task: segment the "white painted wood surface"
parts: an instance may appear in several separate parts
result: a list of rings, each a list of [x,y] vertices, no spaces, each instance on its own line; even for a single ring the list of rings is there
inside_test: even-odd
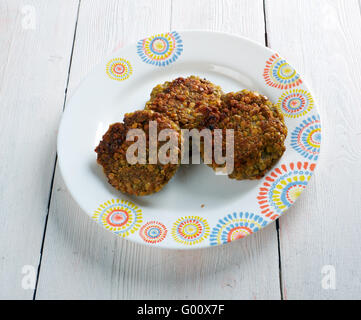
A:
[[[265,0],[266,25],[268,44],[293,63],[310,84],[319,103],[323,125],[322,155],[315,175],[302,197],[280,221],[281,274],[279,270],[278,238],[275,224],[252,236],[225,246],[193,251],[175,251],[152,248],[131,243],[116,237],[91,221],[71,198],[56,167],[53,187],[50,191],[55,161],[55,138],[65,95],[70,59],[72,55],[67,91],[69,96],[96,64],[115,49],[151,34],[172,29],[210,29],[243,35],[265,44],[264,0],[82,0],[78,11],[78,0],[38,1],[0,0],[0,143],[1,151],[0,174],[1,180],[0,201],[0,298],[32,299],[34,291],[21,288],[21,267],[32,264],[37,270],[42,249],[39,279],[35,294],[36,299],[281,299],[299,299],[361,298],[360,219],[361,138],[360,76],[361,22],[359,1],[355,0]],[[37,25],[35,30],[23,30],[21,8],[27,3],[35,8]],[[322,269],[326,265],[335,266],[336,290],[326,290],[321,287]],[[51,200],[47,225],[46,218],[50,194]]]
[[[0,239],[0,298],[30,299],[34,296],[31,288],[26,290],[22,288],[23,267],[27,265],[33,266],[36,275],[42,241],[56,154],[56,139],[57,129],[63,107],[74,29],[77,7],[75,1],[7,1],[1,0],[0,5],[0,157]]]

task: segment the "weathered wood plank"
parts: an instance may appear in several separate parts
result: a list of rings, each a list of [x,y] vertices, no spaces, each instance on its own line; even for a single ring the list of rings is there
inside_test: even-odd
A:
[[[77,10],[77,1],[36,1],[32,0],[22,1],[0,1],[0,148],[1,152],[0,171],[1,182],[0,193],[0,233],[1,237],[0,254],[0,299],[31,299],[33,295],[32,285],[36,277],[48,205],[50,187],[54,168],[56,152],[56,130],[62,111]],[[30,281],[22,285],[22,278],[27,275]]]

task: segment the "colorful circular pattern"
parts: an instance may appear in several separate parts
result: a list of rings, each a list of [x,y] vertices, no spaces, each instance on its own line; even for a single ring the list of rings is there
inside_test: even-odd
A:
[[[311,177],[316,165],[315,163],[302,162],[298,162],[295,165],[292,161],[288,166],[284,164],[274,170],[266,177],[257,197],[259,205],[261,209],[261,213],[273,220],[277,218],[294,203],[304,189],[306,188],[307,184]]]
[[[175,241],[181,243],[185,245],[193,245],[199,243],[207,238],[208,238],[210,230],[207,220],[203,218],[196,216],[186,216],[188,217],[183,217],[177,220],[174,224],[171,233]]]
[[[267,84],[272,87],[280,89],[288,89],[297,86],[302,83],[300,76],[293,67],[290,66],[284,59],[280,58],[277,53],[272,55],[270,59],[266,62],[266,65],[264,71],[263,76]]]
[[[320,119],[318,115],[310,117],[306,120],[303,120],[300,125],[295,128],[291,135],[291,146],[299,153],[304,157],[310,160],[317,160],[319,155],[321,143],[321,128]]]
[[[133,69],[130,63],[126,60],[122,58],[116,58],[111,60],[107,63],[106,70],[106,71],[109,77],[114,80],[122,81],[128,79],[131,74],[132,74],[133,70]]]
[[[142,212],[140,208],[134,204],[128,201],[124,200],[116,199],[112,199],[100,205],[98,209],[93,214],[92,218],[109,230],[120,236],[125,237],[139,229],[140,225],[142,221]]]
[[[260,216],[253,213],[243,212],[238,213],[234,212],[233,214],[229,214],[223,218],[219,220],[216,226],[212,230],[210,237],[210,245],[215,245],[222,244],[243,238],[257,231],[267,225],[267,221]]]
[[[174,32],[158,34],[148,38],[139,41],[137,45],[137,52],[141,59],[146,63],[151,64],[157,66],[166,66],[178,59],[183,50],[183,46],[182,41],[180,36],[177,32],[173,31]]]
[[[149,221],[141,227],[139,233],[141,238],[146,242],[152,244],[158,243],[164,240],[167,234],[167,229],[165,225],[160,222],[156,221]]]
[[[287,117],[292,118],[296,118],[300,117],[304,115],[313,108],[314,104],[313,98],[310,93],[304,90],[300,89],[295,89],[288,91],[284,92],[279,99],[276,105],[281,112]]]

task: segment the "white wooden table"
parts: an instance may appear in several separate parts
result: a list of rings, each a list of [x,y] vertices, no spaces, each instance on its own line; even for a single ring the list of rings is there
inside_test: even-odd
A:
[[[63,0],[0,0],[0,299],[270,299],[361,299],[361,9],[359,0]],[[209,29],[243,35],[277,50],[293,64],[309,83],[318,102],[323,124],[322,152],[317,170],[307,189],[298,201],[279,222],[248,238],[221,247],[192,251],[175,251],[150,248],[125,241],[98,227],[83,213],[67,191],[57,167],[56,138],[60,118],[67,99],[95,64],[115,49],[155,33],[176,29]]]

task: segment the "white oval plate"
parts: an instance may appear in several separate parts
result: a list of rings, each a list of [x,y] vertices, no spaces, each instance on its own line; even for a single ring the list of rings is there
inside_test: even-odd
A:
[[[229,34],[200,31],[173,32],[153,36],[121,49],[103,62],[86,78],[66,106],[59,130],[58,141],[59,164],[66,184],[75,200],[92,219],[116,234],[136,242],[162,247],[183,249],[205,247],[225,243],[254,233],[279,217],[291,206],[306,186],[314,170],[320,149],[321,135],[320,119],[311,93],[298,73],[272,50],[247,39]],[[265,177],[257,181],[235,181],[225,176],[215,175],[212,169],[203,164],[181,166],[174,178],[160,192],[150,196],[134,197],[122,194],[109,185],[101,168],[96,162],[95,148],[110,124],[122,121],[124,114],[143,108],[154,86],[181,76],[185,77],[195,75],[205,78],[222,87],[224,92],[237,91],[245,88],[257,91],[269,97],[280,109],[284,115],[288,131],[285,154],[275,166]]]

